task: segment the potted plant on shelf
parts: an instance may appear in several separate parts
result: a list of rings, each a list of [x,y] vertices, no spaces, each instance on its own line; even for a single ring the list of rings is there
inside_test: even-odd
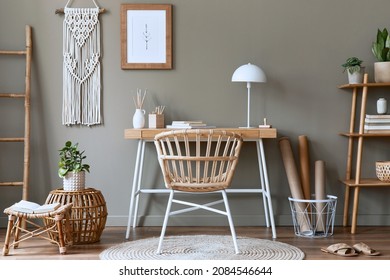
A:
[[[74,144],[70,141],[67,141],[62,149],[59,150],[59,154],[60,158],[58,165],[58,174],[60,178],[63,178],[63,187],[64,191],[77,191],[85,189],[85,171],[89,172],[90,165],[83,163],[83,160],[87,157],[84,155],[84,151],[80,152],[78,148],[78,143]]]
[[[342,63],[342,67],[344,67],[344,72],[347,71],[349,84],[358,84],[363,82],[364,69],[365,67],[361,65],[363,61],[356,57],[349,57],[343,65]]]
[[[377,34],[376,41],[372,45],[372,51],[377,60],[374,64],[374,78],[376,83],[385,82],[390,82],[390,39],[389,34],[386,28],[382,30],[378,29]]]

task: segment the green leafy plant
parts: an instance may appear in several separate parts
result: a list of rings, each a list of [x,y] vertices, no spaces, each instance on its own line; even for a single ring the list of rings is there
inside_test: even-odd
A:
[[[372,47],[372,51],[374,55],[379,62],[390,61],[390,39],[389,34],[386,28],[382,30],[378,29],[376,42],[373,42]]]
[[[361,65],[363,61],[356,57],[350,57],[350,59],[349,57],[343,65],[342,63],[342,67],[344,67],[344,71],[346,70],[351,74],[358,72],[360,72],[361,66]]]
[[[85,151],[80,152],[78,148],[78,143],[74,144],[73,145],[71,141],[67,141],[62,149],[59,150],[59,154],[60,158],[58,165],[59,169],[58,170],[58,174],[60,178],[64,178],[69,172],[76,172],[85,171],[89,172],[90,165],[84,164],[83,161],[86,157],[84,154]]]

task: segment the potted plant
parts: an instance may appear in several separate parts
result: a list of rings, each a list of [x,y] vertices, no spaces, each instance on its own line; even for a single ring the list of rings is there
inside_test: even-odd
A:
[[[347,71],[349,84],[358,84],[363,82],[364,66],[361,65],[363,61],[356,57],[349,57],[343,65],[342,63],[342,67],[344,67],[344,72]]]
[[[58,165],[58,174],[60,178],[63,178],[63,187],[65,191],[76,191],[85,189],[85,171],[89,172],[90,165],[83,163],[83,161],[86,157],[83,150],[80,152],[78,148],[78,143],[74,144],[70,141],[67,141],[62,149],[59,150],[59,154],[60,158]]]
[[[374,63],[374,78],[377,83],[382,82],[390,82],[390,39],[389,34],[386,28],[382,30],[378,29],[377,34],[376,41],[372,45],[372,52],[378,61]]]

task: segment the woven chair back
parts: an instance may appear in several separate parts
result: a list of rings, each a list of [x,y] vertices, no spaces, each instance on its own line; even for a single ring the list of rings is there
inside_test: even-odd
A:
[[[175,130],[161,133],[155,136],[155,144],[158,156],[158,160],[163,174],[165,184],[167,188],[181,191],[192,192],[210,192],[225,189],[230,186],[237,164],[242,144],[242,139],[240,135],[222,130],[193,129],[189,130]]]

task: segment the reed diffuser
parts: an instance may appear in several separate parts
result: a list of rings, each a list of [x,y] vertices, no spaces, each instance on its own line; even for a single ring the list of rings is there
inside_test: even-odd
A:
[[[137,129],[143,128],[145,125],[145,110],[142,109],[147,91],[146,89],[143,93],[141,89],[137,89],[136,97],[133,97],[133,100],[136,108],[135,112],[133,116],[133,127]]]

